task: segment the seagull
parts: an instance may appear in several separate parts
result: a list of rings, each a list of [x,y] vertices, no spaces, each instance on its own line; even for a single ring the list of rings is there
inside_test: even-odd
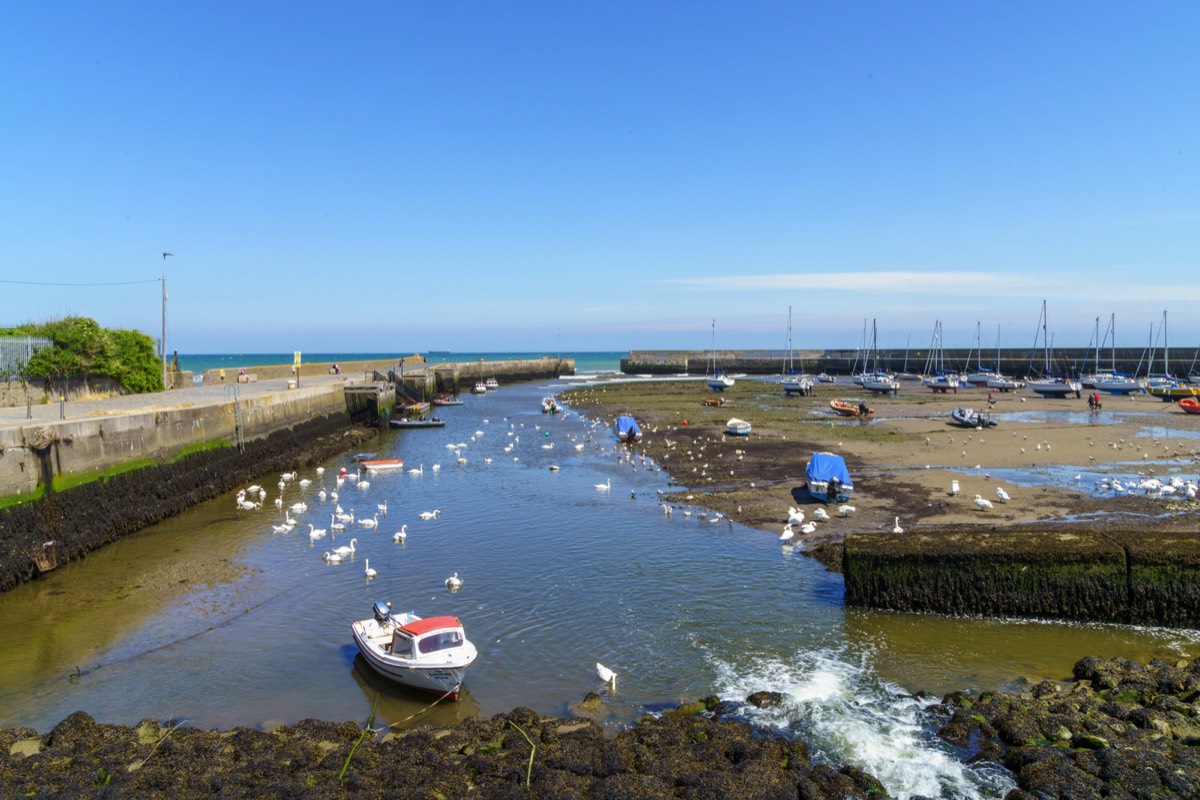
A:
[[[611,488],[611,478],[608,478],[605,483],[601,484],[594,484],[594,488],[599,491],[609,491]]]
[[[596,672],[601,681],[610,685],[615,691],[617,673],[598,662],[596,664]]]
[[[401,530],[393,534],[393,542],[398,543],[402,542],[406,539],[407,535],[407,524],[404,524]]]
[[[960,489],[959,482],[956,478],[951,483],[950,493],[952,496],[957,495]]]
[[[440,509],[436,509],[432,511],[422,512],[418,515],[420,519],[424,520],[428,520],[433,519],[440,517]]]
[[[1007,503],[1010,499],[1010,497],[1003,487],[996,487],[996,496],[1000,502]]]
[[[973,504],[982,511],[991,510],[993,506],[992,502],[976,494],[973,500]]]
[[[904,529],[900,525],[897,517],[895,517],[894,526],[892,530],[893,533],[898,534],[903,533]]]
[[[828,521],[830,518],[828,513],[822,508],[818,508],[813,511],[813,515],[816,520],[821,521]]]
[[[463,581],[458,577],[458,573],[456,571],[452,576],[446,579],[445,584],[447,588],[453,591],[461,588]]]

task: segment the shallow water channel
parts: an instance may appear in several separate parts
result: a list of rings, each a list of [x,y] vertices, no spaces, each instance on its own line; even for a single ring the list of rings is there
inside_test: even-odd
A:
[[[791,702],[770,712],[750,712],[758,723],[803,736],[832,761],[850,760],[882,778],[892,792],[968,796],[1007,785],[1007,776],[974,772],[946,756],[909,692],[1002,687],[1019,677],[1065,679],[1082,655],[1173,658],[1200,653],[1198,632],[1038,622],[941,618],[843,609],[841,579],[798,552],[782,552],[776,534],[661,509],[655,490],[668,488],[667,475],[622,454],[609,427],[573,414],[542,415],[539,400],[557,384],[511,386],[439,411],[446,428],[387,432],[373,446],[379,458],[400,457],[423,473],[374,474],[365,489],[346,481],[337,501],[317,499],[352,454],[326,462],[324,476],[303,472],[283,491],[284,503],[307,502],[292,533],[274,533],[278,475],[261,476],[269,494],[262,510],[238,511],[232,493],[0,596],[0,726],[26,725],[44,731],[79,708],[103,722],[134,723],[143,718],[183,720],[196,727],[267,726],[310,718],[365,721],[376,705],[376,724],[437,724],[525,705],[546,714],[563,714],[590,690],[603,693],[617,725],[649,710],[715,693],[733,700],[760,689],[785,691]],[[379,598],[422,615],[457,614],[480,651],[459,703],[438,704],[374,677],[358,657],[348,629]],[[327,529],[335,504],[368,518],[385,502],[375,533],[363,526],[310,544],[308,523]],[[320,554],[356,538],[354,559],[329,565]],[[207,589],[204,578],[242,564],[248,573]],[[597,660],[619,672],[615,692],[597,681]],[[443,585],[453,571],[465,581],[456,593]],[[404,523],[409,535],[402,545],[391,540]],[[424,522],[417,514],[435,509],[441,516]],[[365,580],[367,558],[380,577]]]

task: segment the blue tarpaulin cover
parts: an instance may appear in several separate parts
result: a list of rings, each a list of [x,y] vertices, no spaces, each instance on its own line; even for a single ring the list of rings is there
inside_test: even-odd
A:
[[[638,438],[641,434],[640,428],[635,420],[632,416],[618,416],[616,424],[616,428],[618,436],[621,440]]]
[[[811,490],[814,483],[827,484],[831,479],[835,479],[840,485],[841,490],[838,494],[844,494],[848,497],[849,492],[853,489],[851,478],[843,458],[835,454],[823,452],[818,452],[813,454],[807,467],[806,474]],[[830,500],[841,501],[838,499],[830,498]]]

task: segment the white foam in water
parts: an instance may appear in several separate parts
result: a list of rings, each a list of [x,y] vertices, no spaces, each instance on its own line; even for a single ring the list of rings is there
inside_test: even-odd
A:
[[[1010,774],[998,766],[972,767],[963,764],[921,724],[922,702],[881,681],[865,664],[854,664],[832,650],[799,653],[788,661],[775,656],[759,657],[738,665],[713,660],[718,673],[718,694],[725,700],[742,701],[755,691],[778,691],[790,698],[779,707],[766,710],[747,705],[743,713],[755,723],[807,742],[813,759],[831,764],[850,763],[879,779],[894,798],[920,796],[969,799],[1001,796],[1017,785]]]

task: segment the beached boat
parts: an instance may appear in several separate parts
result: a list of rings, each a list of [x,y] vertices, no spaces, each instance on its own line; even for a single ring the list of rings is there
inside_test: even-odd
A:
[[[1200,414],[1200,400],[1195,397],[1185,397],[1177,401],[1177,404],[1181,409],[1190,414]]]
[[[1019,380],[1001,375],[995,377],[989,378],[986,384],[987,389],[1003,392],[1008,392],[1025,388],[1026,385],[1024,381]]]
[[[836,379],[832,376],[825,372],[822,372],[817,375],[817,381],[821,383],[834,383]]]
[[[1045,397],[1062,398],[1073,393],[1077,398],[1081,397],[1081,384],[1076,380],[1052,375],[1052,365],[1051,348],[1048,336],[1048,319],[1045,300],[1043,305],[1039,322],[1039,329],[1044,345],[1044,361],[1041,377],[1029,377],[1025,383],[1030,390]]]
[[[542,413],[556,414],[562,411],[562,407],[555,398],[551,396],[547,396],[542,399],[541,406]]]
[[[1147,385],[1145,391],[1149,394],[1159,398],[1166,402],[1173,402],[1185,398],[1200,397],[1200,385],[1180,382],[1177,381],[1171,384]]]
[[[749,434],[752,428],[751,423],[737,418],[732,418],[727,421],[725,433],[732,435],[745,436]]]
[[[966,407],[959,407],[952,410],[951,415],[952,421],[959,426],[974,429],[995,427],[998,423],[995,419],[990,417],[983,413],[972,408]]]
[[[404,459],[388,459],[364,460],[360,461],[360,468],[369,472],[378,472],[396,470],[401,470],[404,466]]]
[[[464,405],[464,402],[456,397],[445,395],[438,395],[431,400],[433,406],[459,406]]]
[[[947,367],[945,363],[944,352],[942,340],[942,327],[940,321],[935,321],[934,331],[931,343],[930,352],[924,371],[927,377],[922,380],[922,384],[936,393],[943,393],[950,391],[956,393],[961,381],[960,377],[956,370]]]
[[[435,417],[431,418],[422,417],[402,417],[389,420],[389,426],[393,428],[403,429],[418,428],[437,428],[446,426],[446,422]]]
[[[873,320],[872,327],[872,339],[869,358],[871,362],[871,369],[854,377],[854,381],[860,385],[866,390],[883,394],[891,393],[897,395],[899,388],[899,383],[890,372],[878,368],[877,330]]]
[[[725,404],[725,398],[718,396],[716,397],[706,397],[701,400],[702,405],[710,407],[718,407]]]
[[[855,401],[843,398],[835,398],[828,403],[832,409],[840,415],[853,417],[862,416],[873,414],[873,409],[861,401]]]
[[[641,429],[634,418],[628,415],[622,415],[617,418],[615,428],[619,442],[632,443],[640,441],[642,437]]]
[[[812,378],[802,373],[798,374],[795,372],[792,348],[792,324],[791,309],[789,305],[787,331],[785,347],[786,353],[780,377],[780,385],[786,396],[797,394],[801,396],[810,396],[816,384]]]
[[[734,379],[730,377],[717,367],[715,323],[715,318],[712,324],[712,347],[709,366],[709,372],[706,381],[707,385],[715,392],[721,392],[728,388],[732,387],[735,383]]]
[[[477,648],[466,637],[462,622],[455,616],[418,617],[412,612],[393,614],[389,605],[380,601],[374,604],[372,617],[354,622],[351,626],[355,642],[368,664],[381,675],[406,686],[451,697],[456,701],[467,669],[477,658]]]
[[[806,468],[807,488],[811,496],[826,503],[843,503],[850,499],[853,489],[852,481],[844,460],[841,456],[826,452],[816,452],[812,456]]]

